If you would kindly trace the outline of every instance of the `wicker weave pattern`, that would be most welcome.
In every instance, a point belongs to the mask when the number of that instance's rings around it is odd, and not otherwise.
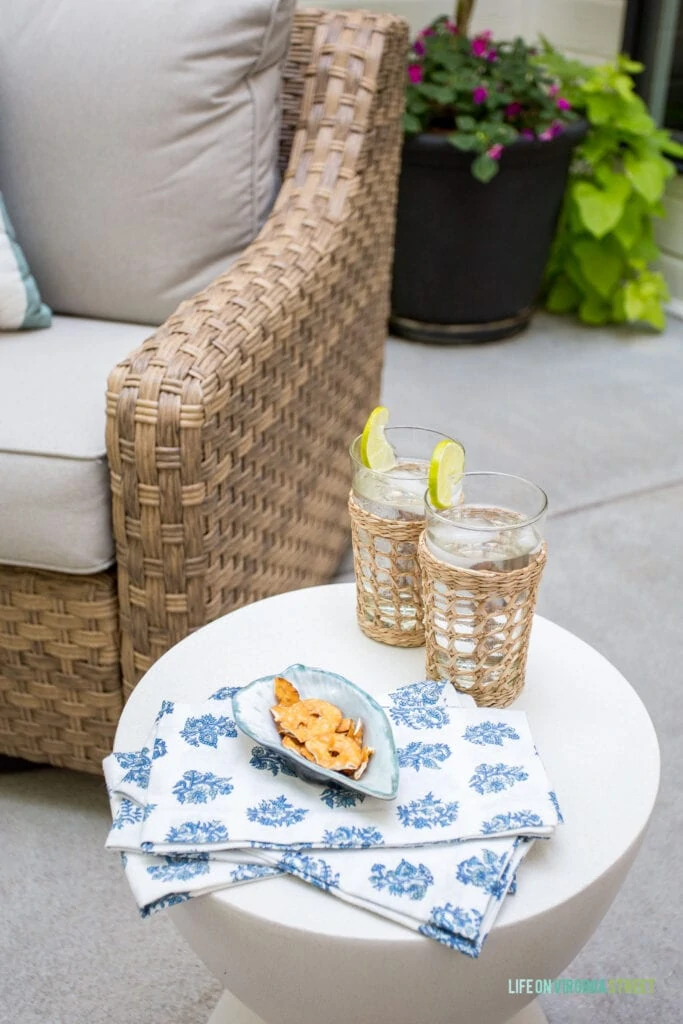
[[[377,402],[387,315],[394,211],[400,147],[406,26],[400,20],[358,12],[339,14],[306,11],[297,16],[286,78],[284,152],[292,142],[285,180],[274,211],[258,238],[224,276],[180,308],[150,339],[110,374],[107,399],[107,447],[111,472],[122,638],[122,664],[126,693],[165,650],[191,631],[231,609],[267,595],[324,581],[335,568],[346,540],[346,440],[357,432],[365,410]],[[292,116],[297,109],[297,127],[292,137]]]
[[[524,568],[508,572],[475,571],[444,564],[429,551],[423,535],[419,545],[419,558],[422,570],[427,662],[427,676],[431,679],[448,679],[458,690],[470,694],[479,706],[506,707],[516,699],[523,688],[529,643],[539,583],[546,559],[545,545],[538,557]]]
[[[99,772],[102,758],[110,752],[113,735],[123,703],[120,677],[118,623],[115,578],[111,572],[83,578],[52,573],[23,570],[0,566],[0,751],[8,755],[85,771]]]
[[[422,620],[423,613],[421,575],[418,560],[418,542],[424,527],[424,520],[405,521],[384,519],[363,509],[350,494],[348,506],[351,520],[356,590],[357,621],[362,631],[370,638],[393,646],[416,647],[424,645],[425,636]]]
[[[180,308],[157,332],[110,373],[107,395],[107,447],[111,477],[118,571],[85,578],[0,567],[0,752],[95,772],[111,746],[123,696],[160,655],[189,632],[232,608],[271,594],[325,580],[336,566],[347,536],[346,503],[348,484],[345,444],[378,399],[386,321],[400,146],[407,26],[399,19],[356,12],[345,15],[308,10],[296,14],[285,76],[281,158],[286,174],[276,207],[258,238],[224,276]]]

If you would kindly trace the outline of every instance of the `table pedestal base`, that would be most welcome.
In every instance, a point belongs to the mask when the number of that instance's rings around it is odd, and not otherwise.
[[[262,1019],[254,1014],[229,991],[225,990],[211,1016],[206,1024],[265,1024]]]
[[[548,1020],[539,1003],[537,1000],[533,1000],[530,1004],[517,1013],[514,1017],[510,1018],[507,1024],[548,1024]]]
[[[253,1013],[231,993],[225,990],[207,1024],[266,1024],[262,1019]],[[548,1024],[547,1018],[536,999],[506,1022],[506,1024]],[[485,1024],[481,1020],[471,1024]]]

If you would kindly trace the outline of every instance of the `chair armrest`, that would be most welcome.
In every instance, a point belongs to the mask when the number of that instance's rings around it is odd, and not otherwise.
[[[399,163],[407,25],[399,18],[363,13],[305,13],[297,14],[292,49],[313,29],[311,57],[305,77],[300,116],[283,185],[273,211],[260,234],[229,270],[198,295],[182,304],[158,331],[109,374],[107,395],[107,449],[110,468],[122,638],[122,667],[126,694],[160,654],[191,631],[231,609],[270,594],[321,582],[334,570],[346,539],[347,445],[378,398],[388,307],[395,204]]]

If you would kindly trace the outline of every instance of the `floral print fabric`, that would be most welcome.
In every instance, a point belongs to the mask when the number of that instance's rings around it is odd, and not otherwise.
[[[268,879],[286,871],[334,896],[371,910],[469,955],[477,956],[522,860],[535,837],[549,837],[560,820],[559,807],[537,753],[523,711],[479,709],[444,683],[426,682],[399,688],[381,700],[392,723],[400,769],[399,793],[395,801],[379,801],[332,786],[323,787],[300,780],[280,758],[239,733],[230,715],[233,687],[226,687],[200,706],[164,702],[146,746],[141,751],[113,753],[104,763],[114,823],[106,846],[123,854],[125,871],[143,915],[219,888]]]

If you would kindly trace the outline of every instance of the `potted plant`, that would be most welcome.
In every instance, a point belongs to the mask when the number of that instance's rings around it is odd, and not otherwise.
[[[643,71],[643,65],[622,56],[597,68],[566,58],[545,44],[541,59],[562,84],[562,91],[588,124],[587,134],[575,151],[561,213],[545,276],[545,305],[549,311],[562,314],[574,313],[586,324],[627,323],[663,330],[666,323],[664,304],[669,298],[666,282],[656,266],[660,254],[654,239],[653,218],[665,215],[662,202],[667,182],[677,171],[669,157],[683,158],[683,147],[672,138],[667,130],[658,128],[635,89],[634,75]]]
[[[420,33],[413,44],[408,63],[404,150],[398,202],[391,327],[396,334],[417,340],[443,342],[491,340],[515,334],[527,325],[540,287],[564,193],[572,148],[582,137],[586,125],[577,119],[555,80],[524,41],[498,42],[487,31],[471,38],[467,32],[474,0],[460,0],[454,20],[442,15]]]

